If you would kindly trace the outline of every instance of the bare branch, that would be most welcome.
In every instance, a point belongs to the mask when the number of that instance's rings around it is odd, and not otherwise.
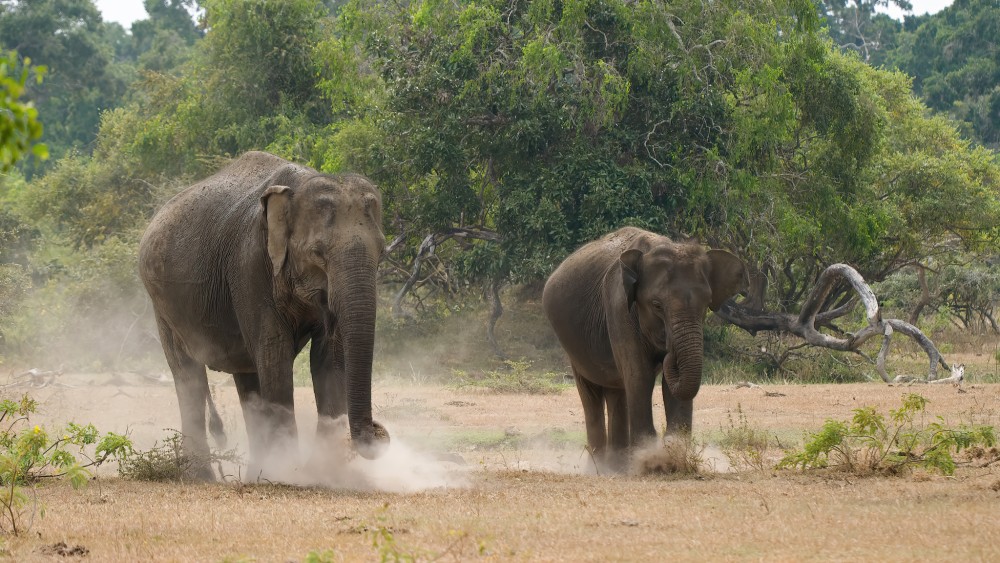
[[[851,266],[844,264],[835,264],[826,268],[817,280],[817,284],[806,298],[798,315],[752,310],[742,307],[731,300],[727,301],[716,313],[720,318],[752,333],[760,331],[773,331],[790,333],[800,337],[809,345],[840,351],[854,352],[863,355],[860,350],[863,344],[876,335],[883,335],[882,347],[876,361],[876,369],[884,381],[890,382],[884,365],[892,335],[896,332],[909,336],[922,347],[929,359],[928,382],[937,379],[937,365],[950,369],[932,341],[911,323],[897,319],[883,319],[876,296],[860,274]],[[841,280],[847,281],[865,307],[868,325],[855,334],[848,333],[845,339],[822,333],[817,327],[817,322],[826,323],[847,313],[856,301],[852,300],[834,310],[825,312],[821,311],[830,293]]]
[[[392,308],[393,318],[402,318],[410,315],[403,310],[402,303],[404,298],[418,283],[420,279],[421,269],[425,260],[433,256],[437,246],[452,238],[463,239],[473,239],[491,242],[498,242],[502,239],[499,234],[491,230],[479,228],[453,227],[440,232],[429,234],[424,238],[417,250],[409,276],[394,297]],[[396,243],[404,235],[402,234],[387,247],[387,252],[403,242]]]

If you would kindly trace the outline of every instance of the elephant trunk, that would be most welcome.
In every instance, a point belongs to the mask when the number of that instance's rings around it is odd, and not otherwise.
[[[351,438],[355,448],[365,459],[376,459],[383,453],[389,442],[389,435],[381,425],[372,419],[371,387],[376,310],[375,261],[360,243],[349,247],[345,270],[340,271],[344,281],[340,291],[334,293],[340,295],[337,314],[344,345],[348,418]]]
[[[681,323],[674,326],[669,351],[664,360],[663,365],[664,383],[674,398],[681,401],[691,400],[696,396],[700,388],[703,365],[703,331],[701,323]]]

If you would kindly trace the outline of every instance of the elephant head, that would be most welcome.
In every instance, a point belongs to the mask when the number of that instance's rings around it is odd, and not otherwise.
[[[382,230],[381,198],[377,188],[360,175],[317,175],[293,187],[274,185],[268,187],[261,197],[267,251],[274,279],[275,300],[288,300],[288,307],[299,307],[302,299],[318,310],[326,310],[342,335],[346,376],[347,412],[352,441],[359,453],[370,460],[379,456],[389,441],[388,432],[372,418],[371,384],[376,308],[376,271],[386,242]]]
[[[745,269],[743,262],[731,253],[720,250],[704,250],[700,245],[668,242],[644,250],[628,249],[619,256],[623,283],[629,309],[635,312],[643,339],[652,349],[665,353],[663,364],[664,383],[674,398],[684,401],[693,399],[700,388],[703,362],[703,325],[707,309],[717,310],[721,304],[741,289],[744,283]]]

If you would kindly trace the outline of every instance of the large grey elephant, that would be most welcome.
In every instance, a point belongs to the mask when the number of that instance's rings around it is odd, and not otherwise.
[[[213,435],[222,435],[221,423],[212,406],[205,367],[233,374],[249,437],[251,468],[257,468],[276,446],[297,454],[298,443],[293,408],[293,359],[311,340],[310,367],[319,417],[318,437],[330,432],[332,419],[347,413],[353,446],[364,458],[376,458],[389,441],[387,431],[372,419],[371,383],[376,307],[376,269],[384,247],[380,192],[363,175],[326,175],[266,153],[250,151],[214,175],[182,191],[160,209],[145,232],[139,247],[139,272],[152,301],[164,353],[174,378],[182,420],[183,450],[196,460],[207,459],[206,407],[210,407]],[[206,460],[196,468],[203,478],[213,477]]]
[[[600,464],[620,468],[628,448],[656,436],[652,412],[652,393],[658,371],[664,373],[662,389],[668,433],[690,433],[694,398],[700,389],[703,361],[703,327],[707,308],[714,310],[743,287],[745,266],[736,256],[721,250],[707,250],[695,243],[677,243],[664,236],[628,226],[587,244],[572,254],[551,274],[543,290],[543,309],[568,357],[584,409],[588,444]]]

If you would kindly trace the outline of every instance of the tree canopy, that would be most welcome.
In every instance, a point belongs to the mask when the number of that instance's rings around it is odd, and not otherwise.
[[[0,43],[20,47],[51,70],[44,83],[24,89],[24,98],[36,104],[55,156],[49,165],[0,178],[0,199],[8,205],[7,224],[31,227],[27,262],[38,285],[103,271],[134,310],[142,294],[127,266],[140,232],[160,201],[244,150],[267,150],[326,172],[355,170],[374,178],[384,192],[389,252],[382,280],[404,294],[418,279],[445,291],[539,281],[577,246],[623,225],[633,225],[730,249],[746,260],[752,276],[744,307],[793,312],[827,265],[846,262],[873,283],[912,265],[940,268],[997,252],[1000,220],[1000,166],[991,147],[975,143],[989,128],[956,126],[955,117],[974,124],[966,107],[989,117],[990,75],[989,6],[962,0],[944,13],[896,24],[871,14],[876,3],[814,3],[809,0],[636,1],[632,0],[439,1],[203,0],[200,22],[190,19],[191,0],[146,0],[149,17],[125,29],[101,21],[90,0],[0,1]],[[113,305],[102,282],[74,295],[91,308]],[[824,307],[849,298],[848,287],[835,287]],[[421,261],[434,254],[435,275],[421,278]],[[948,59],[946,44],[969,56]]]
[[[30,59],[21,60],[16,51],[0,52],[0,172],[6,172],[21,159],[24,154],[30,152],[39,159],[48,158],[48,151],[45,145],[38,142],[42,135],[43,127],[38,118],[38,111],[31,102],[26,102],[21,99],[25,92],[31,74],[35,74],[35,82],[41,83],[46,68],[30,67]]]

